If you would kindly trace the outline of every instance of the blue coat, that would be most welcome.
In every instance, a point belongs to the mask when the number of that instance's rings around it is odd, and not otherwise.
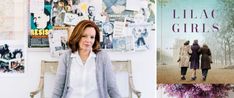
[[[121,98],[121,97],[117,88],[116,81],[114,74],[111,67],[112,65],[110,60],[106,52],[101,51],[96,54],[96,74],[98,90],[99,94],[99,98]],[[69,50],[62,55],[59,62],[58,71],[57,69],[55,84],[52,96],[52,98],[66,98],[67,93],[69,88],[68,86],[70,70],[71,60],[71,50]]]

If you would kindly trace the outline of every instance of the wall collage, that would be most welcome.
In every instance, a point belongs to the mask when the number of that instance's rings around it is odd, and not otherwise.
[[[94,21],[98,25],[101,32],[100,38],[101,40],[101,48],[106,50],[115,51],[131,51],[148,50],[150,47],[148,43],[149,42],[148,37],[153,31],[154,33],[155,15],[154,9],[155,3],[154,1],[138,0],[140,5],[136,6],[130,4],[136,1],[132,0],[117,0],[113,1],[105,0],[43,0],[31,0],[30,5],[30,16],[31,30],[29,36],[28,43],[28,47],[32,48],[37,47],[43,48],[44,47],[50,47],[52,56],[57,56],[61,55],[62,51],[66,50],[67,46],[66,41],[67,41],[72,30],[76,24],[80,21],[85,19]]]

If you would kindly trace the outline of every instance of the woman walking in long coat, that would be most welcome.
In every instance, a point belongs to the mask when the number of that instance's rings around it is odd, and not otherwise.
[[[199,53],[200,47],[198,44],[198,40],[194,40],[194,42],[192,46],[191,47],[192,53],[190,59],[191,64],[190,65],[190,69],[192,69],[193,70],[191,79],[194,80],[196,80],[196,69],[199,69],[199,60],[200,56],[199,58],[200,54],[200,51]]]
[[[211,69],[210,63],[211,64],[212,63],[211,56],[211,52],[207,45],[205,44],[203,44],[203,46],[200,50],[202,56],[201,57],[201,64],[202,74],[202,78],[205,82],[208,72],[208,70]]]
[[[179,65],[181,68],[181,80],[186,80],[185,76],[187,71],[187,69],[189,66],[189,61],[190,55],[188,54],[192,52],[191,49],[190,44],[189,46],[189,41],[186,41],[183,46],[181,46],[179,54],[179,58],[178,63],[179,61]]]

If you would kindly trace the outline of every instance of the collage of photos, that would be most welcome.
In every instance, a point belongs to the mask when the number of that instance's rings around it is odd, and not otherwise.
[[[233,68],[234,68],[233,64],[234,56],[232,47],[233,39],[233,25],[234,23],[232,18],[234,15],[232,12],[234,5],[234,1],[216,0],[206,0],[208,1],[199,0],[195,3],[191,0],[184,1],[180,0],[169,1],[165,0],[161,0],[157,4],[157,21],[158,19],[157,28],[157,77],[157,97],[162,98],[232,98],[234,95],[233,91],[234,87],[233,82],[234,84],[233,75],[234,73]]]
[[[42,47],[40,48],[47,47],[48,49],[50,43],[47,37],[49,33],[53,32],[54,28],[61,27],[72,28],[80,21],[85,19],[93,21],[98,25],[101,32],[100,38],[101,40],[101,48],[105,50],[118,51],[129,51],[148,50],[150,47],[148,43],[149,41],[147,38],[151,33],[155,31],[154,29],[155,19],[154,20],[155,14],[155,10],[152,5],[155,5],[154,1],[138,0],[140,6],[129,5],[134,1],[130,0],[117,0],[113,1],[105,0],[45,0],[45,2],[34,0],[36,1],[31,1],[30,5],[31,21],[31,31],[29,35],[29,47],[33,48]],[[129,30],[129,27],[139,29],[135,31],[133,30]],[[145,28],[139,28],[143,23]]]

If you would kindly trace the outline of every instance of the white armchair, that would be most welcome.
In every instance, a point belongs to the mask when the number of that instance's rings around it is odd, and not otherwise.
[[[141,92],[135,89],[133,82],[132,75],[131,65],[131,61],[129,60],[125,61],[112,61],[112,67],[116,75],[117,85],[120,91],[121,96],[124,98],[132,98],[132,93],[133,93],[139,98],[140,98],[141,94]],[[42,60],[41,63],[41,71],[39,84],[37,89],[31,92],[30,93],[30,97],[33,98],[34,98],[35,95],[39,95],[40,93],[40,98],[49,98],[51,97],[54,84],[55,76],[57,69],[58,65],[58,61],[48,61]]]
[[[133,94],[134,94],[139,98],[141,97],[141,92],[135,89],[135,87],[133,81],[132,72],[132,68],[131,61],[129,60],[125,60],[127,61],[112,61],[112,63],[113,67],[112,67],[116,75],[117,84],[120,91],[121,96],[124,98],[133,98],[132,95]]]
[[[40,98],[50,98],[51,94],[52,94],[53,86],[54,85],[50,85],[55,83],[53,83],[55,79],[56,70],[57,72],[58,62],[56,61],[48,61],[42,60],[41,63],[41,68],[40,79],[39,84],[37,89],[31,92],[30,93],[30,97],[33,98],[34,98],[35,95],[40,94]]]

